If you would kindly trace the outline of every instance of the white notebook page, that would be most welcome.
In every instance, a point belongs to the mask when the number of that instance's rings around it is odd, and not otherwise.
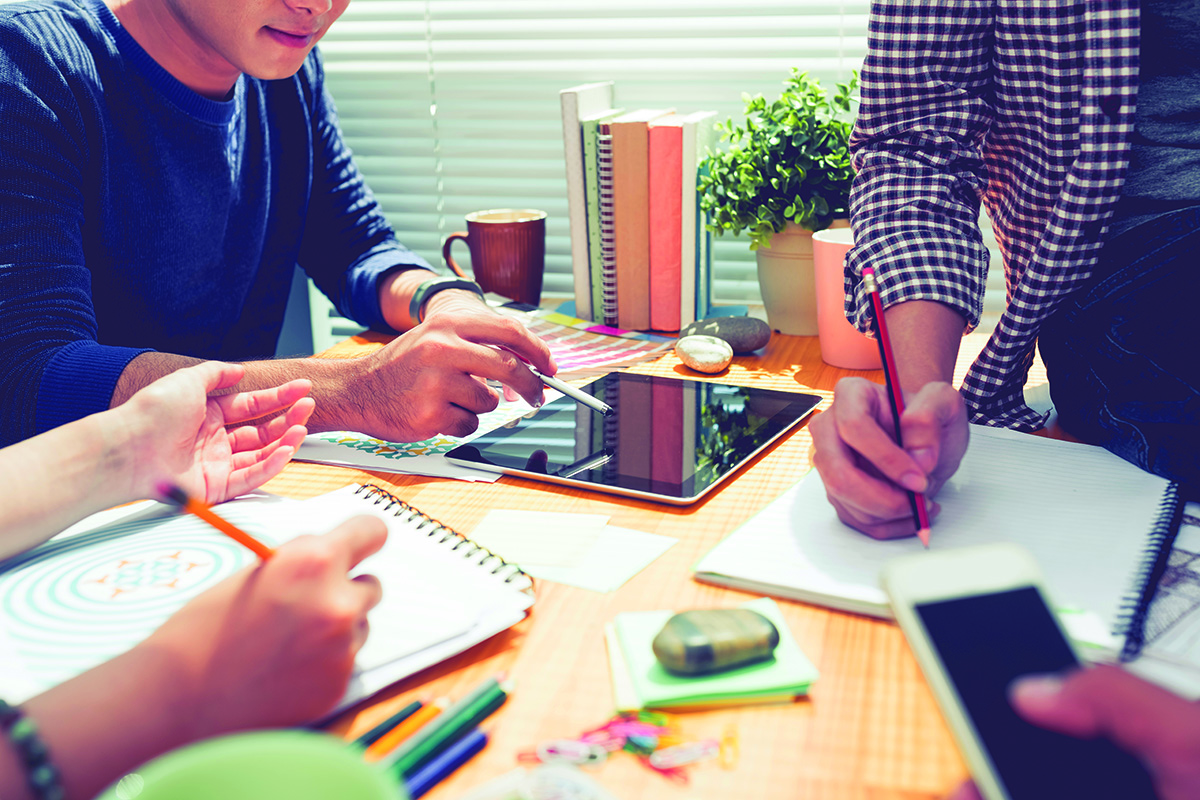
[[[1168,483],[1099,448],[972,425],[970,447],[958,472],[936,498],[943,508],[932,527],[931,550],[1002,541],[1014,542],[1027,548],[1041,565],[1052,602],[1059,608],[1080,608],[1096,614],[1110,631],[1117,620],[1121,603],[1133,590]],[[757,583],[780,588],[779,594],[864,613],[891,616],[878,576],[889,558],[923,550],[917,538],[877,542],[841,523],[827,499],[819,474],[814,471],[722,542],[696,565],[697,577],[719,583]]]

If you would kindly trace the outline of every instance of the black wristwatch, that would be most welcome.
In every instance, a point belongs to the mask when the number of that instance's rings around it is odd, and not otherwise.
[[[425,311],[425,306],[430,297],[441,291],[449,289],[461,289],[471,291],[477,294],[481,300],[485,300],[483,289],[475,282],[468,279],[456,277],[435,277],[424,282],[417,287],[410,300],[409,313],[411,318],[415,319],[419,323],[424,321]]]

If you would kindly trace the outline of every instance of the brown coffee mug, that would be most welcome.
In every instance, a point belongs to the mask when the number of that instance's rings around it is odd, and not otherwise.
[[[457,239],[465,240],[469,248],[474,279],[483,289],[526,304],[539,305],[542,286],[545,256],[545,212],[526,209],[492,209],[466,214],[467,231],[451,233],[443,243],[443,256],[449,268],[461,277],[468,277],[451,256],[452,243]]]

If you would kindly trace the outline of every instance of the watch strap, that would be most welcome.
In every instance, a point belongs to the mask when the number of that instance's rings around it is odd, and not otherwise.
[[[473,292],[479,296],[481,300],[485,299],[483,289],[475,282],[468,279],[456,277],[435,277],[421,283],[414,292],[410,300],[409,315],[419,323],[424,321],[426,302],[435,294],[446,289],[461,289]]]

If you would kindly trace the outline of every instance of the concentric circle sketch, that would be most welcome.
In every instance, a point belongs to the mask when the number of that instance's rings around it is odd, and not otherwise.
[[[130,648],[145,638],[190,599],[257,558],[250,551],[198,520],[174,517],[166,528],[161,520],[124,525],[119,534],[53,542],[33,552],[18,565],[0,575],[0,612],[4,617],[5,632],[30,673],[50,687]]]

